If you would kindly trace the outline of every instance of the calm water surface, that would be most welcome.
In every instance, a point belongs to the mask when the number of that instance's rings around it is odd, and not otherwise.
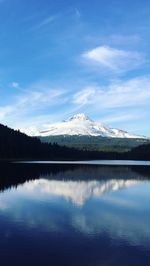
[[[21,164],[15,165],[1,164],[0,185],[0,266],[11,265],[18,266],[22,265],[53,266],[57,265],[72,266],[111,266],[150,265],[150,166],[119,166],[73,165]]]
[[[14,162],[17,163],[25,163],[30,164],[28,163],[35,164],[62,164],[80,165],[128,165],[134,166],[135,165],[140,166],[138,165],[146,166],[150,166],[150,161],[144,161],[126,160],[92,160],[86,161],[87,160],[83,161],[26,161]]]

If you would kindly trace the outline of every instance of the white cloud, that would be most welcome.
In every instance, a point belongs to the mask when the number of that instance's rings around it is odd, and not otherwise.
[[[149,121],[150,111],[149,105],[150,99],[150,76],[144,76],[146,77],[135,78],[130,80],[124,81],[111,81],[109,85],[101,87],[93,85],[93,86],[82,89],[73,95],[72,99],[72,103],[76,106],[80,107],[81,110],[96,118],[102,122],[107,123],[112,127],[120,128],[127,131],[144,135],[149,135],[150,125],[146,122]]]
[[[110,85],[103,87],[94,86],[89,88],[85,88],[74,94],[73,99],[73,103],[79,105],[89,105],[98,106],[96,107],[100,109],[107,108],[113,108],[134,107],[149,105],[150,99],[150,76],[147,77],[144,77],[136,78],[126,81],[112,81]]]
[[[14,110],[13,106],[11,106],[7,105],[9,106],[0,107],[0,120],[4,120],[6,116],[10,115],[13,111]]]
[[[82,54],[82,58],[87,62],[91,64],[91,62],[94,66],[101,67],[105,68],[117,73],[120,73],[129,71],[138,67],[145,63],[145,59],[143,55],[143,54],[133,51],[128,51],[119,49],[115,49],[108,46],[100,46],[98,47],[93,49],[86,52]]]
[[[37,117],[38,116],[40,111],[41,113],[44,111],[60,104],[63,104],[66,100],[66,96],[64,90],[51,88],[51,86],[45,82],[39,82],[25,89],[21,89],[19,95],[14,98],[13,99],[11,104],[5,106],[1,106],[0,109],[0,122],[6,124],[11,125],[13,120],[13,127],[15,127],[18,121],[20,125],[25,120],[30,120],[31,116],[32,118],[32,122],[34,125],[34,119],[35,113]]]
[[[97,87],[93,88],[95,87],[88,87],[84,89],[83,90],[76,93],[73,98],[73,103],[83,106],[82,105],[88,104],[93,102],[93,98],[95,98],[96,90],[97,92]]]
[[[17,105],[16,103],[17,107],[25,108],[24,109],[24,110],[28,110],[28,108],[31,112],[31,109],[42,109],[46,107],[47,105],[55,103],[61,100],[61,97],[63,93],[61,90],[57,90],[49,88],[48,90],[45,89],[40,91],[40,90],[35,91],[27,92],[20,96],[18,96]]]
[[[13,88],[19,88],[19,83],[14,81],[9,85]]]

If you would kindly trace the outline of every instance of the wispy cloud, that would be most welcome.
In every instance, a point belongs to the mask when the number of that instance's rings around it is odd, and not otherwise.
[[[14,80],[11,84],[10,82],[10,87],[15,88],[16,89],[20,87],[19,83],[15,81]]]
[[[24,112],[26,110],[27,112],[30,107],[30,112],[32,107],[32,109],[42,109],[46,107],[46,106],[50,104],[52,105],[57,99],[57,104],[59,98],[62,94],[62,91],[58,90],[50,89],[47,91],[48,90],[40,91],[33,91],[25,93],[22,95],[17,97],[18,99],[17,104],[18,108],[19,106],[23,108],[24,108]]]
[[[121,112],[117,113],[119,112],[113,112],[113,114],[109,115],[103,115],[105,116],[101,118],[101,122],[107,123],[111,124],[112,123],[122,122],[120,123],[128,122],[134,120],[134,121],[136,120],[143,119],[144,116],[143,115],[140,111],[141,110],[133,110],[132,113],[127,111],[125,112],[126,111]],[[132,129],[133,131],[133,128]]]
[[[145,118],[145,112],[148,114],[150,98],[150,76],[144,76],[142,77],[136,78],[124,81],[120,80],[111,81],[109,85],[105,86],[93,85],[86,87],[80,87],[77,92],[60,88],[54,88],[47,82],[38,82],[31,85],[26,88],[19,89],[19,95],[15,96],[10,105],[2,106],[0,108],[0,122],[6,124],[15,128],[19,128],[28,133],[37,132],[42,128],[46,128],[47,125],[61,120],[78,112],[86,112],[94,118],[95,116],[100,120],[106,123],[111,123],[114,127],[117,124],[121,124],[127,122],[128,126],[133,120],[136,124],[136,120]],[[129,128],[123,128],[127,130]]]
[[[124,81],[113,81],[107,86],[99,87],[101,86],[93,86],[85,88],[81,90],[74,94],[72,101],[74,105],[78,106],[82,109],[95,116],[102,122],[107,123],[113,127],[118,127],[130,131],[134,133],[136,132],[139,134],[145,134],[149,135],[148,128],[150,131],[150,126],[146,127],[150,114],[149,104],[150,100],[150,76],[144,76],[146,77],[135,78],[130,80]],[[144,130],[148,132],[144,133]],[[140,130],[139,127],[139,122],[140,124]]]
[[[91,64],[96,67],[106,68],[108,70],[118,73],[127,72],[136,68],[144,64],[146,60],[145,61],[144,55],[138,52],[133,51],[129,51],[118,49],[113,48],[108,46],[100,46],[88,51],[87,51],[82,54],[82,58],[86,63]]]
[[[1,121],[5,120],[6,117],[10,115],[13,111],[14,110],[13,106],[10,105],[9,107],[9,105],[7,106],[0,107],[0,119]]]
[[[127,49],[127,47],[137,48],[140,43],[141,45],[142,41],[143,41],[141,36],[137,34],[126,35],[124,34],[114,34],[110,35],[105,35],[98,38],[96,35],[95,38],[97,38],[97,42],[102,43],[104,43],[111,47],[115,47],[113,46],[120,47],[126,47],[126,51]]]
[[[131,79],[132,80],[122,81],[113,81],[109,84],[111,85],[101,87],[97,86],[93,86],[85,88],[74,94],[73,98],[73,102],[74,104],[85,105],[95,105],[95,104],[101,108],[117,108],[138,106],[149,105],[150,97],[150,76],[146,76],[148,77],[143,77]]]
[[[76,93],[75,94],[73,98],[73,103],[83,106],[84,105],[89,104],[93,102],[93,98],[95,98],[97,91],[97,87],[88,87]]]
[[[75,13],[76,17],[80,18],[81,17],[81,13],[79,9],[77,8],[75,8]]]
[[[18,121],[22,121],[23,117],[26,120],[30,120],[30,117],[32,117],[32,123],[34,124],[33,120],[34,120],[35,113],[37,117],[38,116],[38,112],[49,109],[55,106],[58,106],[65,103],[66,99],[65,91],[62,89],[55,89],[53,88],[45,82],[38,82],[40,83],[33,84],[27,88],[25,89],[21,89],[19,95],[14,97],[11,104],[10,105],[2,106],[0,108],[0,119],[2,123],[6,121],[9,125],[13,119],[13,121],[14,127],[17,122]],[[15,84],[14,84],[16,88],[16,86],[19,87]],[[28,115],[29,113],[29,117],[27,117]]]
[[[44,27],[44,26],[48,26],[49,25],[59,18],[59,14],[55,14],[57,15],[51,15],[47,17],[46,17],[37,24],[35,25],[30,29],[31,31],[38,30]]]
[[[130,45],[130,46],[132,45],[139,44],[142,40],[141,36],[135,34],[133,35],[124,35],[118,34],[114,34],[109,37],[107,37],[107,41],[113,44],[114,45],[121,45],[125,46],[126,45]]]

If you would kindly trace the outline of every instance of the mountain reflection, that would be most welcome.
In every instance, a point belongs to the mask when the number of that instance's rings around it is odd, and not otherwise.
[[[140,166],[106,166],[108,165],[103,166],[81,165],[83,166],[77,165],[76,166],[70,165],[53,165],[35,164],[37,165],[31,164],[16,164],[0,163],[0,191],[4,191],[4,190],[12,187],[16,187],[21,184],[25,183],[26,181],[42,179],[50,180],[67,181],[88,181],[117,180],[150,180],[150,167]]]
[[[57,165],[53,166],[37,165],[7,165],[0,166],[0,245],[2,257],[4,253],[6,260],[14,257],[17,251],[18,262],[13,265],[34,265],[36,260],[36,265],[84,265],[88,266],[95,265],[149,265],[150,229],[150,167],[122,167],[102,166],[98,167],[92,166],[65,166]],[[130,263],[126,260],[128,255],[133,254],[136,262]],[[11,265],[3,262],[1,265]],[[146,257],[147,263],[144,262]],[[93,258],[97,258],[95,262]]]
[[[2,217],[6,217],[9,222],[13,223],[22,230],[37,230],[41,232],[61,232],[63,235],[67,230],[71,230],[71,234],[75,234],[77,233],[86,235],[89,237],[97,237],[102,234],[107,234],[112,239],[120,239],[125,240],[134,245],[150,245],[150,229],[149,225],[150,217],[150,207],[148,203],[150,199],[150,184],[145,181],[139,180],[103,180],[99,181],[95,180],[89,181],[71,181],[47,180],[42,178],[40,179],[27,182],[17,187],[0,194],[0,222]]]
[[[69,167],[53,166],[44,168],[29,166],[20,166],[9,169],[9,173],[6,167],[2,167],[0,186],[1,190],[0,197],[0,228],[2,225],[4,229],[0,229],[0,233],[5,236],[12,235],[14,231],[21,232],[26,236],[38,234],[40,236],[58,237],[59,233],[65,239],[72,239],[69,241],[73,241],[77,237],[80,241],[90,239],[96,243],[97,240],[102,241],[103,237],[114,243],[126,242],[130,245],[147,248],[150,246],[150,204],[150,195],[149,168],[113,167]]]
[[[60,197],[70,201],[76,205],[81,206],[85,204],[87,200],[88,200],[95,197],[96,198],[101,196],[104,194],[108,193],[122,189],[139,184],[142,182],[138,180],[108,180],[96,181],[97,180],[90,181],[60,181],[56,180],[38,179],[40,180],[36,180],[29,182],[25,183],[23,187],[21,189],[22,192],[29,194],[36,196],[41,199],[41,198],[47,196],[48,194],[51,198],[52,196],[59,197]]]

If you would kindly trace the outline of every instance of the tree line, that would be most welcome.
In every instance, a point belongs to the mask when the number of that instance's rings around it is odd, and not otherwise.
[[[70,148],[65,146],[60,146],[56,143],[50,144],[52,143],[42,143],[38,138],[34,137],[30,137],[18,131],[12,129],[0,124],[0,159],[3,160],[15,159],[20,160],[18,159],[49,160],[91,160],[98,159],[127,160],[150,160],[150,144],[141,145],[141,146],[134,148],[130,151],[122,153],[116,152],[93,151],[89,151],[79,150],[74,148]]]

